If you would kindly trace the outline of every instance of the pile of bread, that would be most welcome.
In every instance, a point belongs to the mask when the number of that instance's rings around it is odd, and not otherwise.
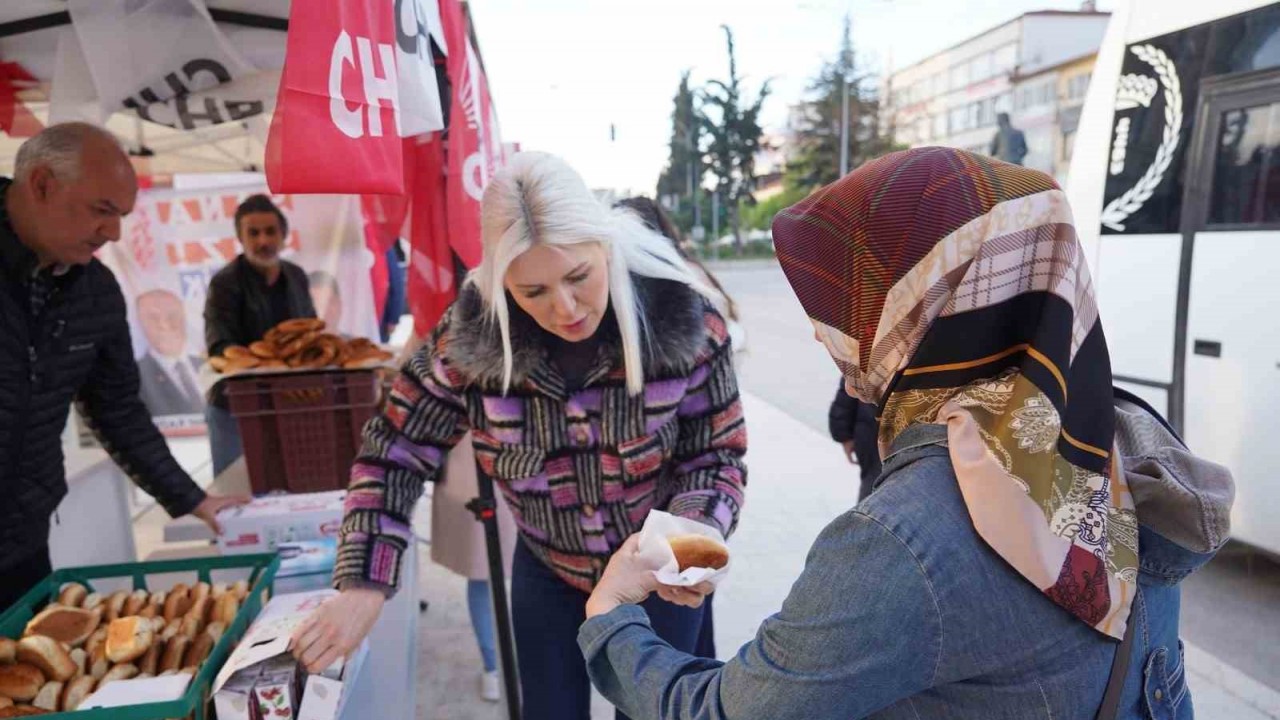
[[[344,339],[335,334],[325,332],[324,320],[299,318],[284,321],[268,331],[262,339],[247,346],[233,345],[224,349],[222,355],[209,358],[210,365],[219,373],[232,374],[252,369],[317,369],[330,367],[353,369],[375,367],[389,361],[394,356],[366,338]]]
[[[73,711],[96,690],[113,681],[197,671],[228,627],[232,624],[249,588],[245,580],[232,584],[177,584],[167,592],[120,591],[105,597],[73,582],[62,588],[58,599],[30,620],[21,639],[0,638],[0,718]]]

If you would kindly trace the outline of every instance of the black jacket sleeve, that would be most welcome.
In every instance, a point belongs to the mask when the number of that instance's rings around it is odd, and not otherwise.
[[[139,395],[139,374],[133,355],[123,296],[115,285],[112,311],[103,319],[110,324],[109,339],[99,348],[92,375],[77,395],[77,404],[87,424],[120,468],[143,490],[157,499],[171,516],[176,517],[190,513],[205,497],[204,493],[174,459],[163,437],[152,421],[150,414]]]
[[[859,409],[860,401],[848,395],[845,391],[842,379],[829,409],[828,423],[830,435],[834,441],[843,443],[854,439]]]
[[[242,308],[244,301],[243,292],[230,273],[225,271],[217,273],[209,284],[204,312],[206,346],[210,357],[221,355],[226,346],[243,342],[244,330],[241,326]]]

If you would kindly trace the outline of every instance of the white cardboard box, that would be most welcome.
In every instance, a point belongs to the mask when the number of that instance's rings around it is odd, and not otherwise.
[[[337,594],[335,590],[325,589],[311,592],[277,595],[266,605],[245,634],[215,679],[212,689],[214,704],[219,720],[249,720],[253,701],[252,691],[262,667],[274,659],[288,653],[289,640],[293,632],[321,603]],[[335,685],[327,686],[317,692],[317,700],[326,699],[331,692],[337,700],[342,697],[343,684],[348,677],[354,679],[359,668],[350,668]],[[365,641],[354,657],[362,659],[368,648]],[[307,697],[304,692],[301,709],[307,709]],[[334,705],[335,713],[341,705]],[[331,717],[320,714],[317,718]]]
[[[225,510],[217,516],[224,531],[217,541],[221,554],[236,554],[272,552],[283,542],[320,540],[337,537],[341,526],[346,490],[317,493],[273,495],[256,498],[246,505]]]
[[[308,676],[302,698],[302,704],[296,720],[335,720],[341,716],[350,694],[349,690],[358,676],[368,651],[368,644],[366,640],[353,654],[350,661],[343,663],[336,678],[327,676],[331,674],[328,670],[323,674]]]

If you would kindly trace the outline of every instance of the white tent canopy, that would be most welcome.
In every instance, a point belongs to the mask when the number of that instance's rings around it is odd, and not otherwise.
[[[136,157],[140,173],[155,175],[195,172],[227,172],[261,170],[266,131],[284,60],[290,0],[6,0],[0,4],[0,63],[17,63],[35,82],[15,81],[19,99],[42,123],[80,118],[107,126]],[[0,136],[0,172],[8,172],[22,138]]]

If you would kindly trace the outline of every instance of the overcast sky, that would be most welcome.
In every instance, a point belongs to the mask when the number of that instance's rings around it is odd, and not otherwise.
[[[847,8],[852,13],[855,48],[863,65],[880,73],[907,65],[1033,9],[1079,9],[1079,0],[673,0],[472,0],[474,20],[505,140],[521,142],[522,148],[554,152],[570,161],[593,187],[629,188],[650,194],[667,156],[672,101],[682,70],[691,69],[696,83],[727,76],[727,57],[721,23],[734,29],[739,71],[753,95],[763,80],[772,78],[772,92],[764,107],[766,129],[782,129],[788,106],[800,100],[806,85],[824,60],[838,53],[841,19]],[[616,125],[617,141],[609,142],[610,123]],[[1113,3],[1104,0],[1098,6],[1108,10]]]

